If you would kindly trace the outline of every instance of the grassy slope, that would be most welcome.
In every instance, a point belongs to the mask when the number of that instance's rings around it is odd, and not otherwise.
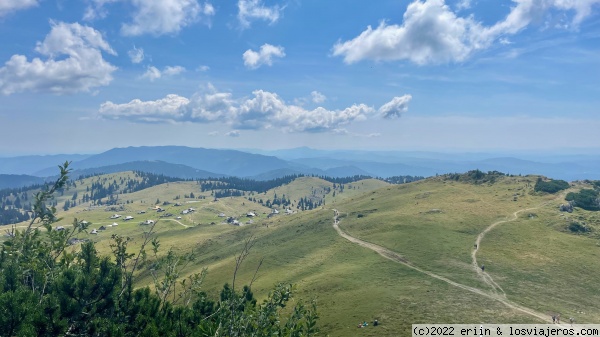
[[[563,317],[576,317],[579,322],[600,322],[600,308],[598,304],[600,287],[597,283],[597,271],[600,264],[597,239],[587,236],[577,236],[558,229],[566,227],[565,216],[558,213],[558,205],[565,202],[561,199],[553,200],[556,196],[535,196],[528,193],[527,178],[506,178],[491,186],[482,186],[453,182],[440,182],[433,179],[412,184],[392,187],[371,193],[371,198],[352,201],[337,208],[348,214],[342,221],[342,227],[352,235],[389,248],[403,255],[414,264],[459,282],[483,289],[489,289],[476,275],[471,266],[471,253],[477,234],[491,224],[499,220],[509,219],[512,213],[521,209],[542,206],[538,209],[520,213],[518,220],[501,224],[488,233],[484,239],[478,257],[478,263],[486,265],[486,270],[505,291],[509,299],[544,313],[562,313]],[[571,217],[593,222],[598,216],[578,209]],[[518,201],[513,201],[513,193],[519,193]],[[364,217],[358,218],[357,213],[363,213]]]
[[[245,238],[256,236],[257,242],[248,260],[238,274],[238,286],[250,281],[259,259],[266,257],[252,290],[262,299],[275,282],[290,282],[298,285],[298,298],[318,298],[323,332],[332,336],[388,336],[407,335],[410,324],[423,322],[434,323],[511,323],[534,322],[531,318],[509,309],[499,303],[454,287],[385,259],[371,251],[347,242],[332,229],[333,207],[346,214],[340,226],[354,236],[379,244],[402,254],[416,265],[462,283],[486,289],[471,267],[470,253],[477,234],[493,222],[507,218],[515,211],[547,202],[553,196],[533,196],[528,193],[527,178],[512,178],[487,187],[432,179],[406,185],[390,185],[374,180],[354,183],[358,189],[346,188],[344,192],[326,196],[327,205],[321,209],[266,219],[263,213],[269,210],[244,198],[224,198],[214,202],[209,198],[169,209],[173,213],[192,205],[198,212],[181,220],[184,224],[197,226],[186,228],[172,221],[159,222],[157,228],[164,252],[170,247],[182,252],[195,251],[197,259],[184,273],[196,272],[205,267],[210,268],[204,289],[216,294],[224,282],[231,282],[235,254]],[[492,277],[502,286],[511,300],[543,312],[561,312],[565,318],[572,314],[580,322],[600,322],[595,269],[599,267],[597,239],[563,233],[564,221],[556,212],[557,200],[534,212],[537,217],[529,217],[527,211],[516,221],[502,224],[487,234],[478,257]],[[171,183],[124,196],[128,200],[135,200],[122,215],[135,215],[135,222],[123,222],[93,238],[102,252],[108,252],[108,239],[112,233],[132,236],[136,240],[131,247],[139,243],[145,227],[137,225],[139,221],[156,218],[155,212],[137,216],[137,210],[146,209],[158,198],[162,201],[197,190],[193,183]],[[212,221],[219,223],[218,212],[242,215],[249,210],[258,210],[259,216],[255,225],[240,227],[225,225],[207,225]],[[83,211],[79,207],[60,214],[66,219],[83,216],[97,227],[102,223],[113,223],[108,217],[113,213],[102,210]],[[310,191],[311,184],[325,184],[314,177],[276,190],[292,197]],[[377,328],[356,329],[357,322],[379,318],[383,325]],[[140,275],[139,284],[150,284],[151,280],[146,270]],[[589,212],[576,211],[571,217],[594,218]],[[516,192],[518,201],[512,201]]]

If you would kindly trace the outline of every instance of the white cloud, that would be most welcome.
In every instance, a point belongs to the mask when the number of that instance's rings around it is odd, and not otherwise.
[[[105,8],[106,3],[107,4],[124,1],[122,0],[92,0],[92,4],[88,5],[83,16],[83,20],[90,21],[92,20],[105,18],[108,14],[108,12]]]
[[[232,97],[231,93],[218,92],[210,85],[206,92],[198,93],[192,96],[190,103],[184,108],[187,118],[186,120],[198,123],[222,122],[226,123],[235,116],[237,109],[236,107],[237,103]]]
[[[207,134],[209,136],[218,136],[219,134],[219,132],[217,131],[212,131]]]
[[[99,112],[103,118],[116,120],[123,119],[141,122],[171,122],[180,121],[184,116],[184,111],[182,108],[189,104],[190,101],[186,98],[175,94],[169,94],[165,98],[154,101],[143,101],[136,99],[124,104],[115,104],[109,101],[101,104]]]
[[[92,20],[98,18],[103,18],[108,15],[107,4],[118,2],[124,2],[130,4],[134,9],[132,16],[132,22],[123,24],[121,28],[121,34],[129,36],[137,36],[145,34],[159,35],[170,34],[176,34],[184,28],[198,22],[202,22],[210,26],[212,18],[216,12],[212,4],[208,2],[200,3],[196,0],[92,0],[93,4],[88,7],[84,15],[84,20]]]
[[[92,88],[108,85],[112,79],[112,74],[117,68],[102,58],[102,51],[113,55],[117,55],[99,32],[90,27],[84,26],[77,23],[69,24],[60,22],[53,23],[50,33],[46,36],[43,42],[38,42],[35,51],[48,59],[33,58],[30,63],[24,55],[13,55],[0,70],[0,92],[5,95],[27,91],[61,94],[80,92],[89,92]]]
[[[154,101],[142,101],[137,99],[128,103],[118,104],[107,102],[101,105],[98,116],[107,119],[122,119],[134,122],[152,122],[175,123],[180,122],[203,123],[211,123],[215,122],[225,124],[237,130],[248,129],[276,129],[286,132],[341,132],[343,126],[375,116],[376,110],[364,104],[356,104],[340,110],[331,110],[321,107],[309,110],[296,105],[287,104],[275,93],[259,90],[253,91],[253,97],[242,99],[234,99],[231,93],[218,92],[210,85],[207,90],[196,94],[189,99],[176,95],[169,95],[162,99]],[[405,96],[397,98],[386,104],[379,110],[382,115],[397,115],[406,111],[409,98]]]
[[[399,97],[395,97],[389,102],[383,105],[379,109],[379,113],[385,118],[398,118],[404,113],[408,111],[408,104],[412,99],[412,95],[404,95]]]
[[[456,7],[458,11],[471,8],[471,0],[461,0],[457,3]]]
[[[157,68],[153,66],[149,66],[146,71],[142,76],[142,78],[145,78],[150,80],[151,81],[155,81],[153,80],[157,79],[161,78],[162,74],[160,70]]]
[[[166,66],[164,70],[163,69],[163,74],[166,76],[171,76],[179,74],[185,71],[185,68],[181,66]]]
[[[314,103],[324,103],[327,98],[326,96],[321,93],[317,91],[312,91],[311,94],[311,98]]]
[[[383,21],[375,30],[370,26],[357,37],[349,41],[336,43],[333,48],[333,56],[343,56],[346,63],[354,63],[365,59],[382,60],[409,60],[417,64],[442,63],[465,60],[474,50],[486,47],[489,42],[481,38],[482,26],[471,17],[463,18],[457,17],[442,0],[428,0],[424,2],[416,1],[408,6],[404,16],[404,22],[401,26],[397,25],[388,25]]]
[[[136,36],[144,34],[160,35],[177,33],[183,28],[197,22],[202,18],[210,25],[210,17],[215,14],[214,7],[208,3],[201,5],[195,0],[130,0],[137,9],[133,16],[133,22],[122,25],[121,32],[125,35],[132,36]]]
[[[238,19],[242,28],[249,28],[251,24],[251,21],[257,20],[261,20],[270,21],[270,25],[278,21],[284,8],[277,5],[269,7],[264,5],[262,0],[238,0]]]
[[[0,17],[8,14],[8,13],[29,8],[38,5],[37,0],[0,0]]]
[[[350,40],[336,43],[333,48],[333,56],[343,56],[345,62],[350,64],[364,60],[388,61],[407,60],[420,65],[459,62],[464,61],[477,51],[488,48],[501,36],[515,34],[524,29],[533,22],[552,14],[553,11],[563,11],[562,15],[573,14],[572,25],[576,26],[591,13],[594,5],[600,4],[600,0],[512,0],[515,4],[505,19],[491,26],[484,26],[472,16],[460,17],[447,6],[444,0],[414,0],[407,8],[403,16],[403,25],[389,25],[383,21],[375,30],[370,26],[358,36]],[[471,3],[467,1],[459,4],[465,5]]]
[[[261,90],[257,90],[253,92],[255,97],[247,100],[240,104],[234,124],[237,128],[244,129],[266,129],[275,127],[287,132],[321,132],[335,129],[347,124],[356,120],[364,120],[369,115],[373,113],[374,109],[364,104],[353,105],[342,110],[330,110],[320,107],[312,110],[308,110],[298,106],[292,105],[288,105],[274,93],[268,92]]]
[[[240,131],[238,130],[233,130],[228,132],[224,135],[226,136],[233,137],[239,137],[240,135]]]
[[[206,65],[203,65],[199,66],[196,70],[200,72],[206,72],[210,70],[210,67]]]
[[[153,82],[154,80],[159,79],[165,76],[172,76],[177,75],[185,71],[185,68],[180,66],[167,66],[161,71],[157,68],[153,66],[149,66],[146,71],[141,77],[142,78],[148,79]]]
[[[128,55],[130,58],[132,63],[136,64],[141,63],[144,59],[144,50],[141,48],[139,48],[139,49],[134,46],[132,50],[128,51]]]
[[[285,57],[284,48],[280,46],[275,46],[268,44],[263,44],[258,52],[249,49],[243,53],[244,64],[247,68],[251,69],[255,69],[263,65],[271,66],[273,61],[273,57],[278,57],[280,58]]]

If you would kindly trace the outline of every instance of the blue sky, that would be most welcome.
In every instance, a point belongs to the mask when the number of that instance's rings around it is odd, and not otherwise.
[[[95,153],[115,147],[147,145],[185,145],[194,147],[275,149],[308,146],[317,148],[474,151],[500,151],[569,149],[578,153],[600,148],[600,0],[463,0],[379,1],[263,0],[215,1],[195,0],[0,0],[0,134],[0,155],[63,153]]]

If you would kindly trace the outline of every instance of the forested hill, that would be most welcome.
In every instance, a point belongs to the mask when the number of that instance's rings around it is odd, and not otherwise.
[[[139,171],[131,171],[107,175],[80,175],[75,179],[69,180],[66,185],[68,189],[62,189],[56,192],[62,197],[60,203],[55,199],[49,201],[52,206],[65,210],[82,204],[97,205],[115,205],[127,202],[124,198],[127,194],[147,189],[151,187],[171,182],[186,181],[194,181],[198,183],[197,192],[210,191],[213,197],[218,198],[233,196],[244,196],[245,192],[262,193],[274,188],[288,184],[305,175],[291,175],[269,180],[257,180],[235,177],[226,177],[195,179],[186,179]],[[0,189],[0,225],[4,225],[21,222],[29,219],[28,211],[30,211],[34,194],[45,187],[41,183],[25,187]],[[318,177],[324,180],[336,184],[346,184],[372,177],[357,175],[356,176],[339,178],[331,177]],[[391,183],[405,183],[422,179],[423,177],[402,176],[385,179]]]

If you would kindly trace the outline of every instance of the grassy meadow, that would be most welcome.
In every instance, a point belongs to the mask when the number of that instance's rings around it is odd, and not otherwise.
[[[416,323],[544,323],[537,319],[512,309],[497,301],[466,291],[384,258],[339,236],[332,226],[335,207],[341,214],[341,229],[357,238],[383,246],[400,254],[414,265],[457,282],[491,292],[471,265],[471,255],[476,237],[493,222],[512,219],[513,212],[529,208],[536,208],[519,213],[517,219],[500,224],[485,235],[477,255],[478,262],[486,265],[486,271],[504,291],[508,300],[543,313],[561,313],[563,317],[575,317],[579,323],[600,323],[600,287],[596,282],[600,265],[600,244],[595,234],[576,235],[565,229],[571,218],[594,225],[599,222],[597,214],[577,209],[571,214],[560,213],[557,206],[565,201],[555,195],[540,195],[532,191],[537,177],[526,177],[504,177],[492,184],[474,184],[434,178],[403,185],[392,185],[372,179],[346,184],[342,193],[324,192],[333,184],[317,178],[301,178],[287,185],[254,196],[265,199],[284,195],[292,199],[324,193],[325,205],[317,209],[267,218],[271,210],[243,197],[228,197],[214,201],[209,192],[200,193],[197,182],[179,182],[160,185],[119,197],[130,201],[121,212],[81,205],[59,213],[63,218],[56,226],[69,224],[74,217],[91,222],[90,229],[115,222],[119,224],[95,235],[85,234],[77,237],[92,239],[100,252],[108,254],[111,234],[133,237],[131,252],[135,251],[149,227],[138,224],[147,219],[157,220],[160,214],[152,210],[157,199],[172,203],[163,207],[175,216],[159,221],[155,227],[161,246],[161,255],[172,249],[179,253],[193,252],[195,259],[182,273],[182,277],[208,267],[204,290],[216,296],[225,282],[231,283],[234,269],[234,257],[241,249],[245,240],[252,237],[256,240],[250,255],[238,272],[236,284],[239,288],[252,280],[260,259],[265,258],[252,288],[258,299],[264,298],[278,281],[297,285],[295,300],[318,300],[322,334],[332,336],[390,336],[409,335],[410,325]],[[251,210],[257,214],[253,224],[238,226],[227,225],[218,214],[222,212],[246,222],[245,214]],[[147,266],[142,266],[137,279],[138,286],[152,285],[152,279]],[[378,318],[382,326],[357,329],[356,324]],[[78,181],[77,191],[80,195],[95,178]],[[197,211],[183,216],[178,213],[191,206]],[[59,207],[63,198],[69,198],[73,190],[58,198]],[[108,218],[115,213],[123,215],[118,221]],[[134,216],[135,220],[123,221],[126,215]],[[192,191],[197,198],[183,198]],[[107,179],[118,179],[118,175],[110,175]]]

